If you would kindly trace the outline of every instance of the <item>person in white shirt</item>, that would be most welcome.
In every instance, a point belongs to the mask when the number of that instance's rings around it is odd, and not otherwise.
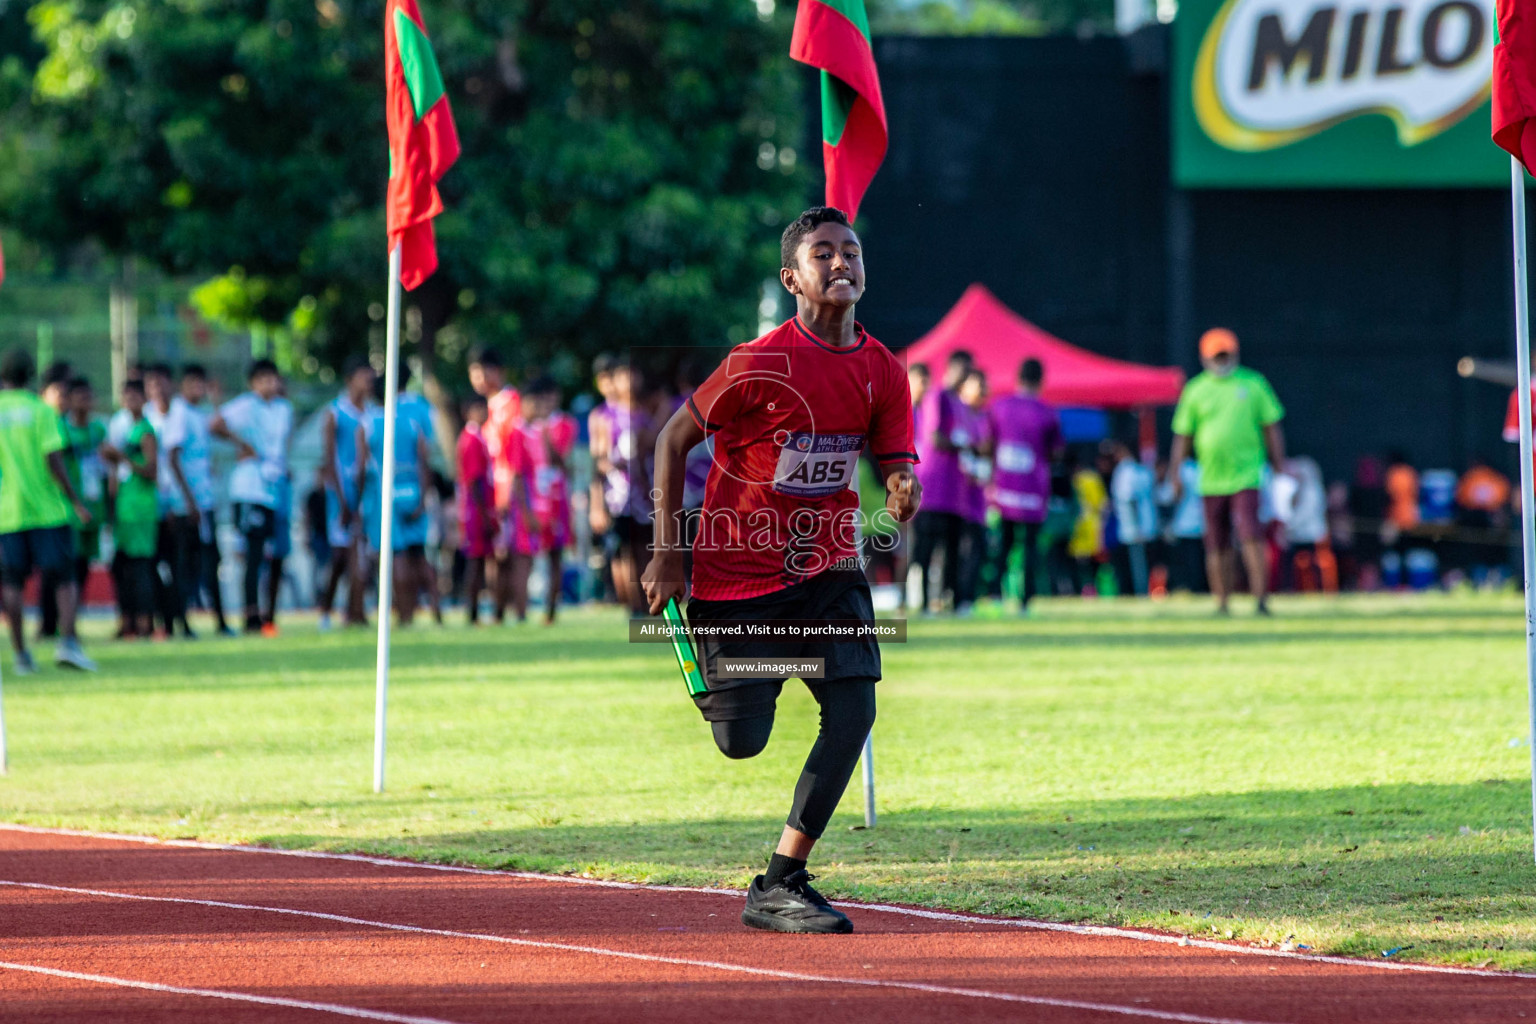
[[[1148,590],[1147,544],[1156,538],[1157,519],[1154,495],[1155,480],[1152,470],[1135,458],[1129,446],[1122,441],[1114,441],[1110,449],[1115,462],[1110,482],[1111,497],[1114,503],[1119,541],[1126,550],[1129,563],[1130,593],[1144,596]]]
[[[1199,466],[1195,459],[1188,457],[1176,471],[1183,487],[1178,491],[1165,479],[1158,489],[1158,502],[1169,509],[1167,532],[1170,548],[1170,589],[1202,594],[1207,588],[1204,560],[1204,511],[1199,485]],[[1166,473],[1161,475],[1166,478],[1172,474]]]
[[[191,571],[186,580],[185,594],[188,605],[200,604],[199,597],[208,603],[201,605],[213,613],[219,636],[234,636],[226,621],[219,578],[219,553],[217,531],[217,490],[212,463],[211,411],[205,407],[208,395],[208,378],[205,368],[197,364],[187,364],[181,369],[180,394],[172,401],[180,411],[181,437],[172,455],[190,490],[190,508],[196,511],[195,518],[189,515],[192,537]]]
[[[212,434],[235,444],[240,457],[229,478],[229,495],[245,548],[244,584],[245,632],[276,636],[275,601],[263,616],[259,600],[262,565],[279,520],[278,505],[287,473],[287,451],[292,429],[292,405],[280,395],[282,380],[274,362],[261,358],[253,363],[248,374],[249,391],[223,404],[209,426]]]
[[[119,406],[108,419],[106,430],[106,444],[113,449],[120,451],[124,449],[135,419],[127,409]],[[125,464],[108,465],[106,480],[108,509],[115,507],[119,486],[131,472]],[[114,554],[110,569],[115,593],[121,595],[128,590],[127,581],[122,577],[123,557],[114,542]],[[143,381],[143,368],[138,362],[126,366],[124,382]],[[129,633],[128,623],[122,615],[120,606],[119,622],[116,636],[121,639]]]
[[[162,362],[145,368],[145,386],[148,399],[144,412],[156,434],[159,450],[157,486],[161,511],[156,561],[165,571],[155,572],[156,605],[167,635],[174,636],[179,625],[184,638],[197,638],[186,618],[188,588],[194,574],[197,542],[196,505],[181,465],[181,451],[186,437],[185,406],[174,393],[171,368]]]

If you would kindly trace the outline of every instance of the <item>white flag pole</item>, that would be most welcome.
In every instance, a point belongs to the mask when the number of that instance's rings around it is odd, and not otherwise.
[[[875,827],[876,823],[875,796],[875,782],[873,764],[872,732],[866,736],[861,756],[865,825],[869,828]]]
[[[1527,677],[1531,732],[1533,839],[1536,843],[1536,582],[1532,579],[1536,564],[1536,502],[1533,498],[1533,463],[1529,299],[1527,276],[1525,189],[1524,170],[1520,162],[1511,155],[1511,172],[1516,334],[1517,392],[1521,470],[1521,513],[1527,653]]]
[[[379,486],[381,518],[377,618],[378,624],[374,753],[374,792],[383,793],[386,743],[386,710],[389,673],[393,554],[392,541],[396,419],[397,406],[401,288],[401,247],[397,243],[390,251],[385,377],[383,453]]]

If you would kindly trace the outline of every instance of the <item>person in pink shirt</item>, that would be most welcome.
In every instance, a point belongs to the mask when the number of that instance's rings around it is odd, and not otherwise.
[[[1019,371],[1019,390],[994,401],[988,411],[993,447],[994,472],[991,490],[991,502],[998,508],[1001,519],[1001,547],[998,557],[999,580],[1006,574],[1015,542],[1021,538],[1023,545],[1021,599],[1024,612],[1037,592],[1039,540],[1050,497],[1052,462],[1061,455],[1064,445],[1057,410],[1039,398],[1045,369],[1037,359],[1025,359]]]
[[[486,584],[486,561],[494,555],[494,541],[497,531],[490,454],[483,430],[488,416],[488,407],[484,398],[477,395],[466,402],[463,409],[465,424],[457,442],[458,481],[456,498],[462,545],[467,571],[466,605],[469,624],[478,624],[480,595]]]
[[[506,606],[511,597],[512,561],[509,539],[513,529],[510,521],[513,474],[508,458],[509,442],[523,418],[521,395],[508,383],[503,361],[495,349],[483,348],[472,354],[468,369],[471,386],[487,402],[488,416],[483,432],[490,456],[495,505],[501,537],[494,554],[497,567],[495,595],[495,617],[498,624],[504,620]]]
[[[579,431],[575,419],[558,408],[559,389],[550,377],[539,377],[529,384],[524,393],[526,418],[510,445],[510,462],[513,472],[512,597],[513,609],[519,621],[525,620],[528,601],[528,580],[534,557],[542,553],[548,557],[549,580],[545,616],[546,625],[555,621],[561,587],[563,550],[571,539],[571,507],[568,462]]]
[[[614,551],[611,535],[613,527],[612,518],[607,505],[607,476],[612,468],[611,454],[614,431],[613,403],[615,398],[614,371],[617,361],[612,354],[600,353],[592,363],[593,382],[601,400],[587,415],[588,446],[591,459],[591,469],[588,499],[588,519],[594,553],[602,557],[600,600],[614,600],[617,596],[613,585],[612,566]]]

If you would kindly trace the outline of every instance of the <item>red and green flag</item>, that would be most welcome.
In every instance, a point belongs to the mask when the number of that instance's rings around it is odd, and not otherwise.
[[[823,144],[827,205],[841,209],[852,220],[865,193],[885,155],[888,142],[887,123],[863,0],[799,0],[790,53],[792,58],[820,69],[823,124]]]
[[[385,13],[385,47],[390,174],[386,202],[387,227],[390,246],[401,245],[401,283],[407,290],[416,288],[437,269],[433,220],[444,208],[436,184],[460,155],[460,145],[442,77],[415,0],[388,0]]]
[[[1492,78],[1493,140],[1530,170],[1536,165],[1536,5],[1529,0],[1496,0],[1498,41],[1495,47]],[[1528,15],[1533,24],[1525,24]]]

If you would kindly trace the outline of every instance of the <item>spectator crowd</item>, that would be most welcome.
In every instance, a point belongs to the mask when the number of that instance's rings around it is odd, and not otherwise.
[[[0,360],[0,578],[16,672],[36,671],[22,617],[27,584],[35,578],[40,638],[56,638],[56,665],[94,669],[76,637],[77,613],[88,597],[111,593],[120,639],[196,637],[190,614],[203,611],[213,633],[274,635],[295,532],[301,533],[316,571],[313,590],[321,627],[365,624],[388,512],[395,615],[409,624],[423,606],[440,622],[445,603],[463,604],[469,622],[525,620],[541,579],[544,621],[553,622],[561,602],[597,598],[644,612],[639,580],[651,550],[654,447],[661,428],[712,367],[685,357],[669,385],[626,360],[602,355],[592,366],[595,391],[565,411],[554,379],[535,373],[516,387],[495,350],[473,352],[452,445],[438,444],[443,417],[401,371],[392,481],[382,481],[384,430],[381,375],[363,359],[342,368],[339,393],[319,411],[322,455],[314,478],[297,504],[290,455],[297,422],[282,373],[269,359],[251,363],[242,393],[221,402],[206,370],[196,364],[131,367],[106,418],[92,382],[60,362],[38,374],[28,353],[11,349]],[[1481,459],[1461,474],[1414,468],[1403,454],[1360,460],[1353,482],[1327,485],[1315,460],[1286,454],[1280,401],[1264,376],[1240,364],[1237,337],[1217,328],[1201,338],[1202,373],[1189,382],[1174,415],[1169,456],[1116,439],[1070,443],[1057,410],[1044,400],[1047,367],[1026,359],[1013,390],[995,397],[967,352],[954,352],[935,381],[930,366],[908,367],[924,503],[915,523],[905,529],[869,514],[867,572],[923,613],[971,614],[981,601],[1028,611],[1036,595],[1137,595],[1211,591],[1222,613],[1235,589],[1251,589],[1263,614],[1271,588],[1326,591],[1469,581],[1495,585],[1509,576],[1515,494],[1508,478]],[[707,441],[688,456],[684,505],[698,510],[714,457]],[[867,511],[883,508],[884,492],[873,467],[862,465],[857,486]],[[227,614],[221,566],[229,560],[231,586],[239,601]]]
[[[1327,482],[1316,459],[1287,454],[1281,426],[1284,408],[1266,378],[1241,364],[1236,336],[1218,327],[1201,338],[1202,372],[1187,384],[1172,420],[1173,442],[1166,457],[1118,439],[1068,443],[1058,413],[1040,398],[1046,369],[1033,359],[1023,362],[1014,392],[988,401],[986,379],[965,350],[951,354],[937,383],[927,365],[908,366],[925,493],[912,548],[911,605],[927,612],[971,613],[979,601],[1006,596],[1026,613],[1035,595],[1163,595],[1173,591],[1212,593],[1223,613],[1234,589],[1252,590],[1264,615],[1270,590],[1323,591],[1427,588],[1463,584],[1494,588],[1518,575],[1518,494],[1490,457],[1474,459],[1464,472],[1414,468],[1404,453],[1359,458],[1353,482]],[[1504,440],[1517,440],[1511,424]]]

